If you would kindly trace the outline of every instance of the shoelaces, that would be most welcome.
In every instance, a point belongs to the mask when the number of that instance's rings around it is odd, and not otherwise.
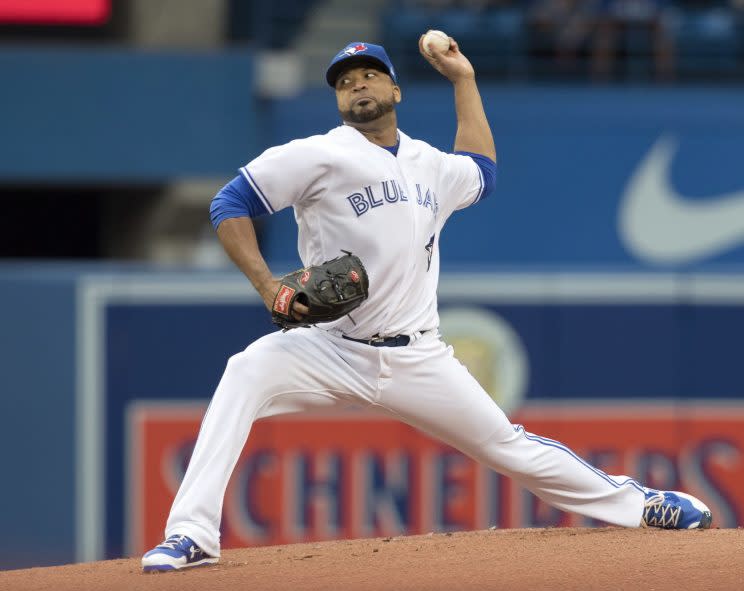
[[[160,548],[167,548],[175,551],[176,546],[180,544],[185,538],[185,536],[180,536],[172,536],[166,540],[162,543],[157,546]]]
[[[682,509],[680,506],[675,507],[669,503],[665,503],[665,497],[663,493],[659,493],[646,501],[644,509],[644,522],[649,526],[653,526],[665,528],[675,528],[679,520]]]

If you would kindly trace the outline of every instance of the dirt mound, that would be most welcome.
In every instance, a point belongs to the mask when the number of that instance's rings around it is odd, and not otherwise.
[[[182,572],[144,575],[140,570],[139,558],[0,572],[0,590],[128,590],[214,591],[244,589],[252,591],[271,590],[412,590],[499,589],[511,591],[549,589],[595,590],[739,590],[744,588],[744,529],[672,531],[608,528],[557,528],[484,531],[287,545],[224,551],[220,564]]]

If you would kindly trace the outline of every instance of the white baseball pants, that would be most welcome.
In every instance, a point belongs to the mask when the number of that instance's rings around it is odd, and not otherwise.
[[[508,476],[552,506],[617,525],[635,527],[640,525],[645,496],[640,485],[627,476],[610,476],[586,463],[558,442],[528,433],[520,426],[512,425],[503,412],[457,359],[434,330],[417,336],[406,347],[375,347],[345,339],[316,328],[271,333],[251,344],[246,350],[231,357],[204,418],[188,469],[175,499],[166,527],[166,537],[177,533],[189,536],[211,556],[220,556],[220,522],[226,486],[254,422],[258,418],[349,403],[367,405],[383,411],[452,446],[495,471]]]

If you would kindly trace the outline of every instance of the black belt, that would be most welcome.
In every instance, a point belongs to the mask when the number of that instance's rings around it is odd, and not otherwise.
[[[349,337],[342,334],[342,338],[352,341],[361,343],[376,347],[392,347],[407,346],[410,342],[410,336],[406,335],[401,335],[381,338],[381,337],[369,339],[358,339]]]

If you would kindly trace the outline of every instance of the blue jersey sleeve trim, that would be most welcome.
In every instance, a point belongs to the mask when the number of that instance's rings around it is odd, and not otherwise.
[[[233,180],[222,188],[213,199],[210,206],[210,219],[216,230],[220,223],[226,219],[238,217],[255,217],[270,213],[259,196],[243,176],[236,176]]]
[[[246,180],[254,190],[257,195],[261,200],[269,213],[274,213],[275,211],[266,197],[264,193],[260,188],[258,184],[248,170],[246,165],[239,170],[241,171]]]
[[[476,203],[482,199],[487,197],[493,190],[495,186],[497,169],[496,163],[490,158],[484,155],[463,151],[457,151],[456,154],[468,156],[472,158],[478,167],[481,186],[479,193],[473,203]]]

